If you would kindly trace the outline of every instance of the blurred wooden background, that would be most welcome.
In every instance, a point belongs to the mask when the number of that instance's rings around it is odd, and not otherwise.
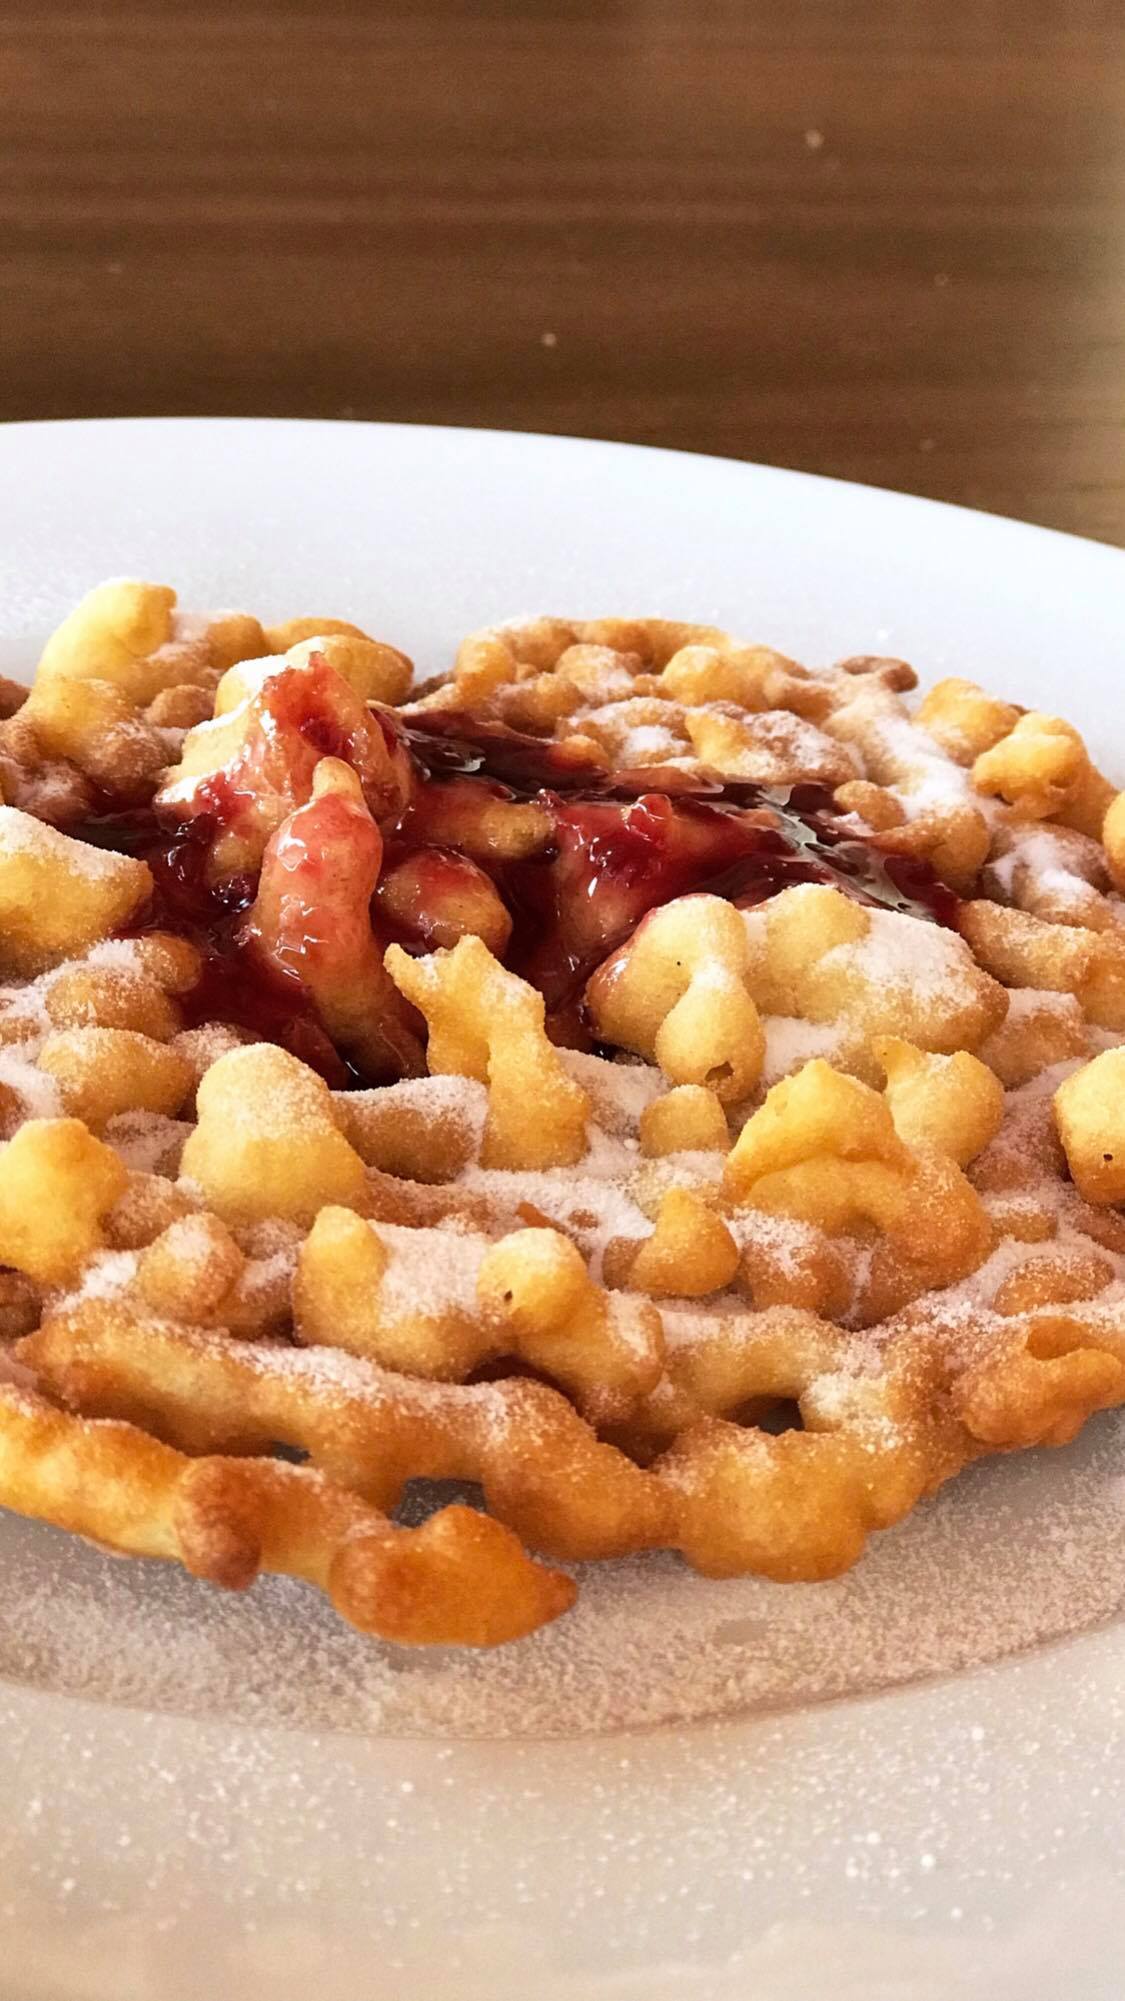
[[[1125,543],[1125,7],[1117,0],[357,0],[0,0],[0,418],[222,411],[394,419],[590,433],[769,460],[964,501]]]

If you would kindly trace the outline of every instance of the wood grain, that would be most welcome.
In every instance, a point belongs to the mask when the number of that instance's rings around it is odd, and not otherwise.
[[[192,4],[188,2],[0,4],[0,417],[224,411],[421,420],[616,436],[785,463],[965,501],[1125,543],[1125,9],[1091,0],[567,0],[417,0]]]

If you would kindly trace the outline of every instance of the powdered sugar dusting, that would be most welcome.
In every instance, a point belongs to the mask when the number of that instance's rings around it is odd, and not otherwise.
[[[625,1176],[597,1175],[580,1170],[547,1170],[516,1173],[471,1167],[459,1178],[461,1187],[488,1200],[497,1229],[515,1229],[535,1216],[547,1218],[572,1237],[589,1261],[592,1275],[599,1279],[604,1248],[615,1238],[639,1239],[649,1234],[651,1223],[628,1189]]]
[[[851,970],[876,989],[940,995],[955,990],[975,974],[974,964],[965,943],[955,934],[904,913],[870,909],[868,929],[859,941],[832,946],[821,962],[823,968],[838,964]]]
[[[80,1284],[66,1299],[65,1306],[72,1307],[94,1301],[107,1300],[118,1295],[131,1285],[136,1275],[139,1256],[134,1250],[97,1254],[87,1265]]]
[[[869,724],[872,743],[887,779],[912,818],[970,805],[987,817],[995,817],[995,802],[977,792],[969,772],[947,756],[930,732],[907,715],[889,710]]]
[[[98,941],[90,947],[81,960],[70,962],[58,971],[69,970],[71,966],[81,964],[104,969],[126,972],[135,972],[141,968],[143,961],[138,940],[127,938],[107,938]]]
[[[1021,1025],[1038,1015],[1050,1014],[1069,1024],[1082,1025],[1083,1019],[1081,1007],[1074,995],[1029,987],[1008,989],[1007,1022]]]
[[[104,1138],[112,1146],[126,1167],[132,1171],[164,1174],[174,1178],[178,1170],[180,1154],[193,1126],[158,1113],[134,1111],[115,1115],[107,1124]]]
[[[1096,1420],[1074,1447],[979,1465],[873,1544],[862,1565],[828,1584],[783,1586],[756,1579],[710,1581],[694,1575],[674,1556],[649,1556],[582,1568],[579,1603],[563,1621],[495,1654],[440,1649],[409,1655],[341,1626],[322,1599],[291,1580],[261,1579],[248,1594],[222,1594],[158,1564],[118,1563],[35,1524],[3,1522],[6,1588],[0,1603],[0,1675],[102,1701],[327,1729],[432,1736],[565,1736],[815,1701],[964,1668],[1106,1620],[1120,1613],[1125,1585],[1125,1418]],[[319,1366],[323,1351],[310,1361],[295,1353],[288,1366]],[[346,1377],[350,1358],[332,1357],[332,1366]]]
[[[798,1017],[764,1016],[762,1023],[766,1039],[766,1048],[761,1083],[767,1088],[814,1058],[820,1058],[832,1062],[840,1053],[846,1041],[846,1032],[840,1023],[812,1023]]]
[[[11,1089],[20,1100],[23,1116],[27,1118],[48,1119],[60,1116],[63,1110],[62,1098],[57,1079],[37,1066],[38,1042],[0,1046],[0,1083]]]
[[[107,881],[120,877],[124,865],[119,855],[72,838],[17,808],[0,805],[0,857],[24,856],[39,859],[49,858],[89,881]]]
[[[446,1115],[453,1115],[469,1124],[478,1134],[482,1133],[487,1115],[488,1101],[486,1087],[475,1080],[455,1073],[436,1073],[431,1075],[405,1079],[393,1084],[381,1087],[377,1095],[380,1108],[392,1108],[400,1104],[434,1118]],[[345,1105],[361,1111],[373,1094],[367,1090],[335,1092],[334,1097]]]
[[[749,1207],[730,1210],[725,1220],[740,1251],[755,1250],[766,1253],[779,1274],[797,1276],[811,1253],[816,1251],[824,1244],[821,1232],[814,1226],[798,1219]]]
[[[43,980],[39,979],[24,986],[0,988],[0,1022],[10,1038],[17,1027],[20,1035],[28,1040],[40,1038],[50,1032],[52,1025],[46,1006]]]
[[[651,1102],[671,1087],[658,1069],[645,1063],[617,1062],[569,1049],[560,1049],[558,1053],[564,1068],[589,1094],[596,1119],[610,1133],[634,1132],[643,1112]]]
[[[402,1226],[379,1225],[378,1237],[391,1254],[381,1279],[380,1308],[388,1317],[453,1313],[474,1316],[477,1310],[476,1279],[489,1240],[452,1228],[443,1228],[439,1235]]]

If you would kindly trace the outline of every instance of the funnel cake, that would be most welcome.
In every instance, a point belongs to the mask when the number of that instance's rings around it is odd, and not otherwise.
[[[271,1568],[308,1580],[358,1629],[404,1644],[492,1645],[528,1634],[574,1601],[574,1563],[667,1548],[710,1577],[828,1578],[977,1455],[1070,1439],[1092,1411],[1125,1400],[1125,807],[1071,726],[950,678],[911,708],[912,669],[860,655],[818,672],[714,628],[659,620],[539,618],[470,635],[447,673],[417,687],[401,650],[341,619],[184,615],[170,587],[121,581],[94,590],[49,640],[30,691],[0,721],[0,975],[0,1503],[127,1553],[164,1557],[227,1589]],[[470,1489],[408,1528],[394,1516],[418,1480]]]

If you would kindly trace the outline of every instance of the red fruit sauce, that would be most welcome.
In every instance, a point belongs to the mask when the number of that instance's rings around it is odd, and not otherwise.
[[[711,780],[661,767],[608,774],[577,750],[460,714],[430,711],[417,724],[374,710],[389,749],[408,747],[415,775],[409,811],[382,828],[390,860],[426,846],[427,801],[450,780],[475,782],[494,802],[535,802],[553,830],[539,851],[520,859],[480,860],[514,921],[506,962],[545,994],[549,1024],[559,1040],[591,1046],[581,1015],[581,991],[594,968],[626,939],[646,912],[686,893],[706,891],[748,908],[797,883],[827,883],[858,900],[956,928],[959,900],[922,861],[881,853],[875,836],[859,837],[834,812],[830,790],[810,783],[779,789]],[[204,972],[184,1004],[188,1026],[210,1020],[234,1023],[290,1049],[337,1086],[361,1081],[322,1030],[299,982],[268,963],[242,935],[257,879],[243,874],[212,885],[206,878],[210,848],[229,805],[222,772],[196,790],[191,819],[177,822],[153,807],[97,817],[75,831],[84,839],[144,857],[154,874],[154,894],[141,928],[174,930],[204,949]],[[425,950],[426,913],[420,912],[415,936],[398,924],[394,934],[415,950]],[[347,745],[333,739],[325,753],[347,755]],[[446,824],[439,844],[451,847]]]

